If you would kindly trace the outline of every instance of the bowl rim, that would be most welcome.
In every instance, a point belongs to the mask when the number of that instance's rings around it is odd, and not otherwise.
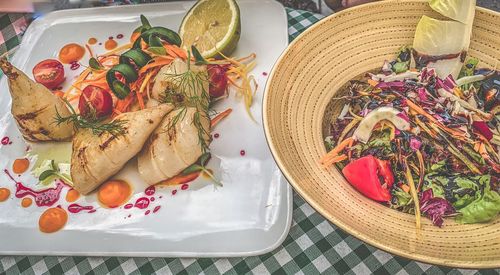
[[[270,90],[270,84],[275,77],[277,66],[282,63],[285,57],[292,48],[305,36],[319,28],[326,23],[332,18],[344,15],[343,14],[352,12],[361,7],[383,5],[387,2],[392,2],[394,3],[403,2],[403,0],[384,0],[382,1],[377,1],[346,9],[328,16],[315,23],[296,37],[281,54],[274,64],[266,82],[262,101],[263,101],[262,115],[264,134],[267,144],[275,161],[285,178],[297,193],[316,211],[327,220],[335,225],[350,235],[365,243],[394,255],[400,256],[410,260],[431,264],[456,268],[479,269],[492,269],[500,267],[500,261],[495,262],[494,260],[486,261],[472,261],[446,260],[436,257],[419,254],[415,254],[380,243],[378,240],[368,238],[362,233],[350,227],[334,216],[329,214],[326,210],[314,201],[297,183],[292,180],[292,177],[279,154],[277,149],[270,135],[269,120],[267,113]],[[476,6],[476,12],[478,11],[500,17],[500,12],[481,7]],[[408,2],[428,2],[428,0],[404,0]]]

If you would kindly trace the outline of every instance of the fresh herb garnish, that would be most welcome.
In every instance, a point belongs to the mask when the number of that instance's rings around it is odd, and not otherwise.
[[[89,67],[96,70],[100,70],[104,68],[103,66],[96,58],[92,57],[89,60]]]
[[[199,143],[202,149],[203,153],[207,152],[209,143],[208,145],[206,138],[209,134],[203,125],[202,120],[204,119],[208,119],[208,115],[210,98],[208,90],[204,87],[209,83],[208,74],[204,71],[196,71],[192,70],[190,62],[190,52],[188,52],[187,71],[179,74],[175,73],[166,75],[168,76],[172,86],[167,89],[161,99],[162,103],[167,103],[174,104],[179,110],[170,122],[166,130],[168,131],[174,128],[177,123],[185,117],[188,107],[193,107],[197,110],[193,116],[193,123],[198,131],[198,135]]]
[[[192,47],[191,45],[191,50],[195,59],[195,65],[205,65],[209,63],[203,58],[203,57],[197,48],[193,45]]]
[[[68,101],[64,100],[71,114],[65,117],[61,116],[61,115],[56,108],[56,113],[55,122],[58,126],[63,123],[72,123],[76,129],[90,129],[94,135],[100,135],[106,132],[114,136],[123,135],[125,132],[124,124],[128,121],[124,120],[115,120],[108,122],[104,122],[104,120],[97,118],[95,109],[91,108],[89,115],[84,117],[76,112],[73,107]]]
[[[211,178],[211,179],[216,186],[222,187],[223,185],[206,167],[206,165],[211,157],[211,153],[204,153],[199,159],[197,163],[193,164],[181,172],[182,175],[186,175],[201,171]]]

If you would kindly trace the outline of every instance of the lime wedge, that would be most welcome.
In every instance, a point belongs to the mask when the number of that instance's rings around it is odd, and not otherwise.
[[[188,11],[183,20],[180,27],[179,34],[182,39],[182,47],[187,50],[193,45],[197,48],[204,58],[217,57],[221,53],[227,56],[233,52],[239,40],[241,28],[239,7],[234,0],[200,0]]]

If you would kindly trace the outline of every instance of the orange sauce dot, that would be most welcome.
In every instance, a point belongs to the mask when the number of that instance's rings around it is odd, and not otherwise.
[[[64,63],[68,64],[72,62],[79,61],[85,54],[85,48],[75,43],[71,43],[66,45],[60,50],[59,55],[59,60],[63,63]]]
[[[110,180],[101,185],[98,191],[98,200],[104,207],[111,208],[115,208],[120,206],[127,202],[132,192],[131,186],[127,182],[120,180]]]
[[[88,44],[93,45],[97,43],[97,39],[95,38],[89,38],[88,40]]]
[[[12,168],[13,172],[17,174],[21,174],[28,170],[30,162],[27,158],[24,158],[20,159],[16,159],[13,164]]]
[[[33,201],[32,200],[31,198],[23,198],[21,202],[21,206],[25,208],[29,207],[31,206]]]
[[[108,39],[105,43],[105,49],[107,50],[111,50],[117,47],[118,43],[114,40],[112,39]]]
[[[39,221],[39,228],[41,232],[48,233],[53,233],[62,229],[65,225],[68,219],[68,214],[64,209],[57,207],[53,208],[49,208],[40,216]]]
[[[5,201],[9,198],[10,194],[10,190],[6,188],[0,188],[0,202],[4,202]]]
[[[66,197],[66,201],[69,202],[75,202],[80,197],[80,193],[76,190],[75,189],[71,189],[67,192]]]

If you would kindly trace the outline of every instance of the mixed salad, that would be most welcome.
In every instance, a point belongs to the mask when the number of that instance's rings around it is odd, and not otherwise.
[[[324,141],[329,152],[321,160],[322,166],[329,167],[334,164],[341,170],[347,181],[366,197],[403,212],[415,214],[417,225],[420,229],[420,216],[429,217],[434,225],[442,226],[444,217],[454,217],[458,223],[479,223],[493,221],[500,212],[500,156],[500,71],[482,68],[480,60],[466,56],[472,21],[470,16],[464,19],[474,8],[474,1],[430,1],[432,7],[446,16],[464,21],[441,21],[424,16],[418,25],[413,46],[402,47],[393,61],[385,61],[380,71],[368,73],[358,80],[351,81],[346,87],[345,95],[333,101],[342,100],[344,105],[340,114],[330,123],[330,134]],[[459,44],[453,53],[446,44],[451,41],[443,38],[450,36]],[[450,2],[456,3],[449,7]]]

